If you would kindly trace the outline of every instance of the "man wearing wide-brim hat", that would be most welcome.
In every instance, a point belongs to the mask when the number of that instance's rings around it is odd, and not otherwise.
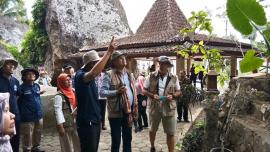
[[[148,96],[149,109],[150,129],[149,133],[151,146],[150,152],[156,152],[155,145],[155,141],[156,133],[159,127],[160,122],[162,122],[164,131],[167,136],[167,144],[169,152],[174,152],[175,141],[174,136],[176,132],[176,120],[175,116],[176,106],[176,99],[180,94],[180,88],[179,81],[176,75],[169,72],[169,70],[173,65],[169,57],[165,56],[160,56],[158,61],[160,66],[159,69],[152,73],[150,75],[146,80],[144,84],[144,89],[143,93]]]
[[[0,61],[0,92],[2,93],[9,92],[10,94],[9,104],[10,110],[11,113],[15,114],[15,119],[16,135],[11,138],[11,142],[12,148],[14,152],[18,152],[19,151],[20,133],[20,116],[18,107],[17,102],[17,97],[19,93],[19,86],[20,88],[19,82],[16,78],[12,76],[12,75],[17,67],[18,66],[18,62],[14,59],[10,58],[2,58]]]
[[[111,69],[105,73],[100,93],[101,97],[107,97],[108,117],[110,123],[111,133],[111,151],[114,152],[119,151],[120,147],[121,139],[121,135],[123,140],[123,152],[131,152],[132,131],[132,127],[133,121],[137,121],[138,108],[136,92],[134,77],[127,71],[126,66],[126,59],[124,54],[116,50],[112,55],[111,60]]]
[[[42,132],[43,128],[43,113],[41,100],[40,96],[42,93],[39,84],[35,83],[39,76],[39,72],[35,69],[30,67],[21,71],[22,79],[23,82],[20,87],[20,91],[21,93],[18,100],[18,105],[20,110],[21,118],[21,131],[22,145],[23,151],[40,152],[44,152],[44,151],[40,149],[40,145]]]
[[[83,55],[83,66],[77,71],[75,77],[75,83],[76,97],[78,102],[77,109],[77,117],[76,121],[77,123],[78,129],[77,129],[80,140],[81,150],[83,152],[98,152],[98,147],[100,135],[101,121],[101,115],[100,104],[98,101],[98,89],[95,80],[96,77],[99,76],[109,59],[110,59],[111,55],[117,47],[113,37],[109,45],[107,50],[101,59],[100,58],[97,52],[93,50],[88,52]]]

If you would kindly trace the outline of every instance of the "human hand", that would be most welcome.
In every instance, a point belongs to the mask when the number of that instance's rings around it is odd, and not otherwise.
[[[111,52],[115,52],[114,51],[118,46],[114,39],[114,36],[113,36],[110,43],[108,48],[108,52],[113,53]]]
[[[119,88],[117,92],[119,93],[117,94],[121,94],[127,91],[127,88],[124,86],[123,86]]]
[[[59,126],[59,130],[58,131],[60,136],[64,136],[65,132],[65,130],[63,126],[61,126],[63,125]]]
[[[155,100],[159,100],[161,98],[156,94],[154,94],[153,99]]]
[[[167,99],[170,103],[173,99],[173,95],[167,95]]]

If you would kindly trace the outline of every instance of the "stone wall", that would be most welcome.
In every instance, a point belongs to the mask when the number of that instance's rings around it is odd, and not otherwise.
[[[266,77],[265,74],[257,74],[244,77],[234,78],[230,83],[230,90],[227,90],[222,96],[222,100],[213,98],[213,100],[209,102],[216,106],[211,109],[220,113],[211,116],[207,119],[214,117],[219,119],[210,119],[217,123],[214,123],[217,129],[209,130],[205,130],[208,132],[216,132],[214,139],[210,139],[205,142],[210,143],[216,140],[218,141],[211,147],[213,148],[221,145],[220,137],[224,137],[224,145],[228,148],[235,152],[270,152],[270,77]]]

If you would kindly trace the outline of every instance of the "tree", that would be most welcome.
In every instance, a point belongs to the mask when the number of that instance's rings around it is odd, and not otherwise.
[[[28,62],[28,64],[32,65],[33,66],[37,66],[44,63],[49,41],[47,31],[46,33],[45,24],[46,10],[44,0],[36,0],[35,5],[34,3],[32,12],[33,20],[31,24],[30,25],[30,29],[26,34],[22,42],[22,50],[23,48],[22,54]]]
[[[24,2],[21,0],[0,0],[0,16],[6,16],[10,17],[19,21],[25,21],[27,20],[26,13],[26,9],[24,7]]]
[[[191,27],[184,28],[180,30],[180,34],[186,39],[190,39],[183,44],[185,45],[178,46],[179,50],[177,53],[186,58],[187,58],[194,55],[195,54],[201,54],[202,56],[203,61],[207,63],[207,67],[205,70],[202,65],[196,65],[195,72],[196,74],[200,71],[204,71],[205,75],[209,70],[214,70],[220,74],[218,78],[220,84],[223,85],[225,81],[229,78],[227,71],[225,69],[226,63],[224,59],[220,53],[221,52],[220,50],[215,48],[209,49],[207,46],[208,41],[212,38],[212,34],[213,28],[211,21],[211,19],[209,18],[207,13],[203,11],[198,11],[200,12],[192,12],[192,15],[188,20],[191,25]],[[204,41],[202,40],[198,42],[197,42],[196,38],[197,34],[201,32],[206,32],[208,36],[208,40]]]

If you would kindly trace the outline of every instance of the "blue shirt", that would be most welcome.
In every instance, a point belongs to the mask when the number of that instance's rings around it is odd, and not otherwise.
[[[43,116],[42,105],[40,95],[40,86],[36,83],[35,83],[32,85],[27,84],[23,83],[20,87],[20,93],[21,93],[19,97],[18,103],[21,116],[21,122],[34,122],[40,120]]]
[[[100,103],[98,100],[98,89],[95,82],[95,79],[94,79],[87,83],[86,84],[83,80],[84,75],[87,73],[84,69],[80,69],[76,72],[75,79],[75,88],[76,92],[75,92],[78,104],[77,107],[77,124],[79,127],[84,126],[88,126],[92,124],[90,123],[95,123],[97,124],[101,122],[101,116]]]
[[[9,102],[10,110],[11,113],[15,114],[15,118],[17,122],[18,121],[20,120],[20,115],[17,102],[17,98],[19,95],[19,89],[20,85],[18,80],[14,77],[12,75],[10,79],[8,79],[3,76],[3,73],[0,69],[0,92],[3,93],[9,92],[10,94]]]

